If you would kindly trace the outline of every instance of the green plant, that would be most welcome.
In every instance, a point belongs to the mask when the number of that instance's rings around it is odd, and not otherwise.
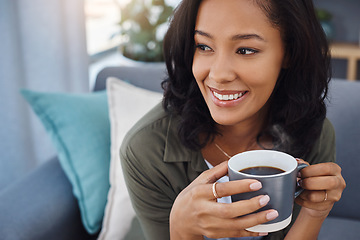
[[[332,21],[333,16],[332,15],[330,12],[324,9],[316,9],[316,15],[325,33],[328,40],[331,41],[333,40],[335,33],[335,28]]]
[[[332,14],[328,11],[324,9],[316,9],[316,14],[319,21],[330,21],[332,18]]]
[[[164,0],[133,0],[122,9],[121,10],[120,33],[123,40],[120,47],[123,55],[131,59],[149,62],[158,62],[164,60],[162,46],[164,34],[167,28],[167,23],[170,15],[172,14],[173,8],[167,5]]]

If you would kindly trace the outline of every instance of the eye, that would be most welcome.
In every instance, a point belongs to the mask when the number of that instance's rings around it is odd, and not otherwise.
[[[212,51],[212,49],[208,46],[204,44],[197,44],[196,47],[198,49],[201,51],[205,52]]]
[[[248,48],[239,48],[237,52],[238,53],[242,55],[252,55],[258,53],[259,51],[254,49]]]

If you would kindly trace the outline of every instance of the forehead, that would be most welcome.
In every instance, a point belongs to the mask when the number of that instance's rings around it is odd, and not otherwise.
[[[219,34],[232,34],[239,31],[263,33],[264,34],[276,30],[260,6],[253,0],[203,0],[200,5],[198,12],[196,23],[196,29],[204,30]]]

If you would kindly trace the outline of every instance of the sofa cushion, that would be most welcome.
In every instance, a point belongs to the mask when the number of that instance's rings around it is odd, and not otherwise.
[[[111,153],[110,176],[110,187],[102,229],[98,239],[102,240],[123,239],[130,228],[135,214],[131,204],[124,180],[120,162],[119,153],[120,146],[125,135],[130,128],[148,111],[154,106],[161,101],[162,97],[161,93],[151,91],[137,87],[115,78],[108,78],[107,83],[108,98],[111,129]]]
[[[107,95],[105,91],[94,93],[73,94],[67,93],[44,93],[26,90],[22,90],[22,94],[29,103],[43,124],[50,135],[57,150],[60,163],[66,175],[69,179],[72,185],[73,193],[78,202],[81,214],[82,221],[86,229],[90,233],[94,233],[99,231],[102,222],[106,201],[107,194],[109,187],[110,142],[110,125],[108,115]]]

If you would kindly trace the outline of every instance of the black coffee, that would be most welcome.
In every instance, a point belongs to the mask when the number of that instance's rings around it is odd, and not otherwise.
[[[257,167],[251,167],[240,170],[239,172],[254,175],[272,175],[281,173],[286,172],[283,170],[278,168],[266,166],[259,166]]]

